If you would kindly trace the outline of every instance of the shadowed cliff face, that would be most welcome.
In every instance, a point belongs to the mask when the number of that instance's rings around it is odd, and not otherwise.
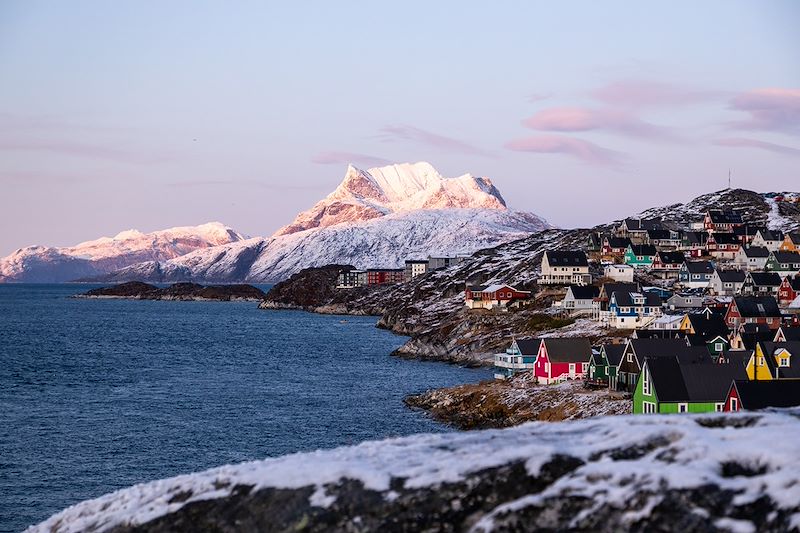
[[[141,485],[73,506],[31,530],[65,533],[77,531],[149,532],[216,531],[257,532],[282,531],[603,531],[788,531],[800,521],[800,474],[796,468],[796,443],[800,435],[800,411],[787,411],[755,414],[694,416],[690,415],[622,416],[563,423],[534,423],[504,430],[413,436],[226,467]]]

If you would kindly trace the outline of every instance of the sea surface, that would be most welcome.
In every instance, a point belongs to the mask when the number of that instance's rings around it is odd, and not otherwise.
[[[402,405],[403,396],[426,389],[488,379],[490,370],[462,368],[441,363],[402,360],[388,355],[406,339],[375,328],[375,317],[324,316],[292,311],[261,311],[255,303],[106,300],[73,299],[72,295],[95,287],[90,285],[0,285],[0,531],[19,531],[70,505],[129,485],[226,464],[419,432],[441,432],[449,429]]]

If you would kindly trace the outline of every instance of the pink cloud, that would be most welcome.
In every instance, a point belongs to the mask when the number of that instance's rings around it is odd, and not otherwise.
[[[725,93],[718,91],[701,91],[667,83],[638,80],[625,80],[612,83],[594,90],[589,94],[595,99],[611,105],[637,108],[642,107],[650,107],[684,105],[697,103],[720,98]]]
[[[527,127],[538,130],[576,132],[574,131],[606,130],[637,137],[658,138],[665,139],[674,137],[667,129],[642,120],[630,113],[617,110],[598,110],[576,107],[549,108],[538,112],[522,122]]]
[[[734,110],[744,112],[750,115],[747,119],[728,124],[738,129],[775,131],[793,134],[800,134],[800,89],[784,88],[765,88],[749,91],[735,96],[730,103],[730,108]]]
[[[726,138],[714,141],[714,144],[721,146],[732,147],[748,147],[760,149],[775,153],[793,156],[800,157],[800,149],[795,148],[775,143],[745,138]]]
[[[381,128],[381,139],[388,141],[410,141],[426,145],[446,151],[486,157],[495,157],[495,155],[488,151],[468,143],[452,138],[430,132],[416,127],[405,125],[387,126]]]
[[[340,151],[329,151],[315,154],[310,161],[317,164],[343,164],[356,163],[369,166],[382,166],[392,164],[389,160],[365,154]]]
[[[539,135],[512,140],[505,144],[506,148],[514,151],[540,153],[559,153],[576,158],[587,163],[610,166],[619,166],[626,157],[623,153],[604,148],[591,142],[573,137],[553,135]]]

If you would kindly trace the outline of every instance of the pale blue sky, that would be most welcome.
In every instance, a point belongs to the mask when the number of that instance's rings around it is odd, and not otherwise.
[[[28,244],[65,245],[130,228],[148,230],[220,220],[247,234],[266,236],[333,189],[344,175],[347,159],[365,168],[377,161],[429,161],[448,177],[468,172],[491,177],[513,208],[535,212],[564,227],[601,223],[651,206],[684,200],[724,186],[731,166],[735,185],[762,190],[800,188],[800,2],[640,2],[411,2],[389,3],[347,2],[119,2],[4,0],[0,10],[0,256]]]

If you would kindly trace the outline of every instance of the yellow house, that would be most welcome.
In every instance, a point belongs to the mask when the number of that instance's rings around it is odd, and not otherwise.
[[[746,365],[746,372],[749,380],[767,380],[798,377],[797,374],[800,373],[800,360],[796,361],[793,367],[792,363],[792,354],[788,348],[792,348],[797,353],[797,348],[800,347],[800,343],[788,343],[788,347],[769,342],[758,342],[753,352]]]
[[[763,342],[758,342],[753,353],[747,363],[746,368],[746,372],[749,380],[771,380],[775,378],[773,371],[775,364],[771,354],[767,354]]]
[[[787,251],[791,252],[796,251],[800,251],[800,232],[793,232],[789,233],[785,233],[784,240],[780,246],[778,251]]]

